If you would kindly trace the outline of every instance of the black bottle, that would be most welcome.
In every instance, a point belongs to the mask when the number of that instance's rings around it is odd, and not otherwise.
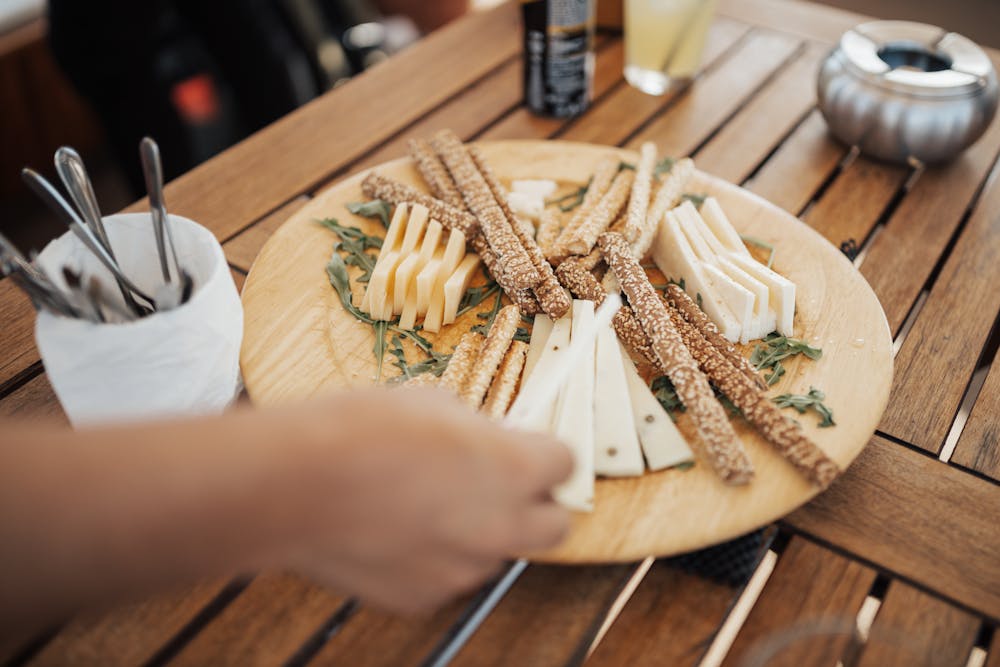
[[[595,20],[593,0],[521,0],[524,22],[524,80],[525,102],[533,112],[556,117],[569,117],[578,115],[586,109],[591,99],[594,64],[594,30]]]

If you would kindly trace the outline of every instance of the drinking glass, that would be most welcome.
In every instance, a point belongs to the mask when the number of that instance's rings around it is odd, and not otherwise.
[[[716,0],[625,0],[625,45],[626,55],[624,73],[626,79],[631,85],[648,94],[662,95],[676,82],[689,79],[698,67],[715,6]]]

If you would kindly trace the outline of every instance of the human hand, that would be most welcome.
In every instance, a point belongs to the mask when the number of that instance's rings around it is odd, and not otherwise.
[[[321,581],[392,610],[411,611],[431,607],[480,584],[498,570],[504,560],[516,554],[553,547],[562,540],[569,526],[569,513],[550,498],[549,490],[569,475],[573,463],[568,449],[548,436],[509,430],[473,413],[447,393],[431,389],[400,389],[390,392],[375,390],[340,395],[332,411],[328,401],[298,410],[297,431],[305,434],[307,468],[297,481],[300,497],[308,500],[289,564]],[[346,444],[331,447],[331,439]]]

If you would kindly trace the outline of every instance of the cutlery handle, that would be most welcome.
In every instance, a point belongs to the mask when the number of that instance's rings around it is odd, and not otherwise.
[[[170,283],[171,279],[166,254],[164,234],[164,229],[166,222],[166,210],[162,190],[163,181],[161,161],[158,146],[152,138],[144,137],[140,143],[140,154],[150,205],[162,273],[165,282]]]
[[[54,161],[56,169],[72,200],[79,210],[85,222],[113,259],[116,259],[102,222],[102,218],[96,195],[82,159],[74,149],[64,146],[57,150]]]

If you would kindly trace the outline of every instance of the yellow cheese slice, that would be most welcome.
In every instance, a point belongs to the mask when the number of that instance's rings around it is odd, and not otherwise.
[[[396,208],[385,237],[360,308],[374,317],[379,317],[383,309],[385,298],[385,288],[388,280],[399,260],[399,250],[406,226],[408,215],[408,208],[406,204],[400,204]]]
[[[522,387],[531,374],[535,367],[543,351],[553,327],[553,321],[547,315],[539,313],[534,318],[529,347],[526,357],[521,379]]]
[[[439,246],[435,251],[434,255],[417,276],[415,281],[417,292],[417,313],[418,317],[423,317],[426,313],[430,305],[431,298],[441,264],[445,253],[445,249]]]
[[[479,255],[471,253],[466,255],[452,275],[446,280],[444,290],[445,298],[443,324],[451,324],[456,320],[460,303],[479,264]]]
[[[411,292],[415,293],[415,285],[413,279],[432,257],[440,242],[443,232],[443,227],[439,222],[432,220],[428,223],[419,252],[411,254],[403,259],[396,270],[394,284],[393,313],[398,315],[403,313],[407,295]],[[399,324],[409,330],[413,326],[403,326],[402,318]]]
[[[442,257],[432,289],[432,293],[423,326],[426,331],[433,332],[439,332],[443,323],[445,294],[445,284],[450,276],[455,272],[465,254],[466,241],[465,236],[461,231],[453,230],[450,234],[448,242]]]
[[[400,263],[410,256],[414,254],[423,237],[428,220],[428,209],[420,205],[413,205],[410,210],[410,215],[407,221],[406,229],[395,261],[391,262],[385,285],[385,292],[381,299],[381,310],[375,312],[380,312],[383,320],[393,320],[394,309],[395,275]],[[379,297],[376,292],[372,297]],[[373,311],[376,305],[373,301]]]

